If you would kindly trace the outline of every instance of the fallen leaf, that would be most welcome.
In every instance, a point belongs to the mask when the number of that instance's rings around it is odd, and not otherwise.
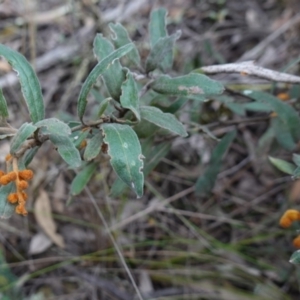
[[[56,225],[52,217],[52,214],[50,202],[48,195],[44,190],[41,190],[39,195],[35,202],[34,207],[34,214],[37,221],[37,222],[43,230],[53,242],[54,243],[61,248],[65,248],[65,244],[63,238],[60,234],[56,233]]]
[[[42,253],[48,249],[52,244],[52,242],[50,238],[48,236],[41,232],[42,233],[38,233],[33,236],[30,242],[29,249],[29,254],[33,255]]]
[[[61,213],[63,212],[65,207],[64,203],[66,202],[66,188],[65,181],[62,174],[59,174],[59,175],[56,180],[54,185],[53,200],[53,207],[54,211]]]

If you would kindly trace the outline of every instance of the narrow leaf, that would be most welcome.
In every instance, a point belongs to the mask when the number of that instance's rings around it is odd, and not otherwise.
[[[188,135],[182,124],[176,119],[174,115],[168,113],[164,113],[156,107],[144,106],[142,107],[141,108],[141,117],[149,122],[154,124],[160,127],[168,130],[176,134],[180,135],[184,137]]]
[[[15,205],[12,204],[8,202],[7,198],[9,194],[13,192],[15,188],[15,185],[12,183],[7,184],[9,185],[1,186],[0,189],[0,218],[7,219],[11,217],[15,210]]]
[[[114,51],[109,55],[105,58],[100,61],[93,69],[86,79],[81,89],[80,94],[78,100],[78,108],[77,106],[78,115],[82,121],[83,115],[84,115],[87,103],[87,97],[90,90],[95,83],[98,77],[109,68],[114,60],[119,58],[125,55],[134,48],[133,44],[128,44]]]
[[[11,142],[10,149],[10,153],[12,154],[16,154],[16,153],[20,148],[23,143],[33,134],[36,129],[37,131],[37,127],[31,124],[26,122],[20,127],[18,131],[15,135]]]
[[[111,64],[109,68],[102,74],[104,81],[107,87],[109,93],[114,100],[119,100],[121,93],[121,87],[122,83],[125,79],[125,76],[123,72],[122,67],[119,60],[114,60]],[[108,55],[114,51],[114,47],[108,39],[104,38],[102,34],[97,34],[94,40],[93,49],[95,55],[99,61],[105,59]]]
[[[119,48],[127,44],[132,43],[132,40],[131,40],[127,31],[120,23],[110,23],[109,26],[115,35],[116,36],[112,36],[112,39],[114,44],[116,48]],[[128,58],[129,62],[137,66],[141,65],[140,64],[140,55],[135,45],[133,49],[133,50],[129,52],[126,56]]]
[[[7,118],[9,116],[7,107],[7,103],[5,97],[4,97],[2,89],[0,87],[0,117],[3,118]]]
[[[294,252],[291,257],[289,261],[291,263],[296,265],[300,264],[300,250],[298,250]]]
[[[164,94],[178,96],[183,96],[188,97],[191,99],[203,101],[210,95],[217,94],[221,94],[225,88],[220,83],[211,79],[204,75],[195,73],[190,73],[190,74],[183,76],[172,78],[166,75],[161,76],[155,80],[151,87],[155,91],[159,93]]]
[[[70,191],[73,196],[80,194],[85,187],[88,183],[93,175],[97,168],[97,164],[93,163],[91,163],[87,165],[76,175],[72,182]]]
[[[126,81],[124,81],[121,88],[122,90],[122,94],[120,100],[122,107],[126,108],[132,111],[137,119],[138,120],[140,120],[139,99],[138,93],[138,89],[135,81],[132,75],[128,69],[126,77]]]
[[[89,140],[88,140],[86,148],[83,156],[84,158],[84,160],[89,161],[97,157],[100,152],[102,143],[103,143],[103,138],[101,133],[99,132],[98,132]]]
[[[35,73],[33,69],[24,56],[17,52],[1,44],[0,45],[0,55],[3,56],[17,73],[19,77],[20,82],[23,95],[27,105],[32,122],[34,123],[40,120],[44,119],[44,106],[42,94],[40,84]]]
[[[36,123],[35,126],[40,127],[45,127],[44,133],[47,134],[65,135],[69,135],[71,134],[71,130],[69,126],[65,123],[55,118],[48,118],[50,119],[45,119]]]
[[[179,30],[178,32],[170,36],[164,37],[165,38],[160,38],[150,51],[146,61],[146,72],[148,73],[156,69],[160,69],[164,72],[168,71],[172,66],[173,62],[173,50],[176,40],[180,37],[181,33]]]
[[[300,166],[300,155],[299,154],[295,154],[294,152],[293,157],[293,161],[299,168]]]
[[[57,150],[60,155],[63,159],[70,167],[75,168],[79,167],[81,164],[81,159],[80,154],[78,150],[73,143],[70,137],[68,136],[64,136],[52,134],[50,134],[49,137],[50,141],[57,147]]]
[[[244,91],[244,94],[253,99],[260,102],[268,104],[274,112],[276,112],[281,120],[289,130],[292,136],[296,142],[300,139],[300,118],[297,112],[293,107],[274,96],[268,93],[260,91],[250,91],[246,90],[248,91]]]
[[[293,164],[288,162],[281,159],[276,158],[269,156],[269,159],[272,164],[278,169],[283,172],[290,175],[293,175],[294,171],[297,168]]]
[[[233,131],[226,134],[215,148],[212,153],[211,160],[209,166],[201,177],[199,177],[197,181],[195,186],[195,190],[197,195],[207,195],[211,191],[215,184],[215,182],[220,171],[221,166],[222,162],[222,158],[229,148],[236,135],[236,131]]]
[[[151,47],[152,47],[157,43],[160,38],[165,37],[168,35],[166,28],[166,16],[167,12],[165,8],[159,8],[159,9],[152,11],[150,17],[149,27],[150,43]]]
[[[110,161],[112,166],[114,170],[117,174],[128,186],[134,190],[138,197],[141,197],[143,194],[143,190],[144,178],[142,170],[143,166],[143,156],[142,156],[140,143],[135,133],[130,126],[126,125],[116,124],[110,124],[106,123],[101,126],[104,136],[104,141],[108,146],[108,153],[111,159]]]
[[[275,117],[271,119],[271,127],[275,133],[275,137],[278,143],[284,148],[291,151],[296,148],[296,144],[291,133],[290,129],[287,124],[278,117]]]

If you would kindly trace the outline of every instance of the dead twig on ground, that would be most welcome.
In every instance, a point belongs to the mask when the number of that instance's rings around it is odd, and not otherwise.
[[[200,68],[206,74],[230,73],[240,73],[243,75],[251,75],[259,77],[265,79],[278,82],[291,83],[300,83],[300,77],[293,75],[276,71],[261,67],[256,65],[254,61],[245,61],[247,62],[233,63],[218,65],[213,65]]]

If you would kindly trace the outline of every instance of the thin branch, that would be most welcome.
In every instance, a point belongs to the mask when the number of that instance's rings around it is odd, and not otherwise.
[[[204,73],[208,74],[229,73],[240,73],[243,75],[251,75],[255,76],[269,80],[278,82],[291,83],[300,83],[300,77],[293,75],[272,70],[255,65],[254,61],[248,61],[244,62],[238,63],[233,63],[218,65],[213,65],[200,68]]]
[[[133,277],[131,272],[126,262],[121,250],[109,228],[104,216],[99,208],[93,195],[87,186],[86,188],[85,186],[85,192],[86,192],[96,211],[104,226],[105,230],[110,238],[117,253],[122,264],[125,269],[128,276],[134,288],[139,300],[143,300],[145,298],[143,298],[134,278]]]

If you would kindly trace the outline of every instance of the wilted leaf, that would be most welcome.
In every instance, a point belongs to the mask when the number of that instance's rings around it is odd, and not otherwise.
[[[86,79],[81,89],[80,94],[78,100],[78,104],[77,108],[78,116],[82,119],[85,112],[86,107],[87,103],[87,97],[90,90],[95,83],[98,77],[110,67],[111,67],[113,61],[125,55],[134,48],[134,44],[128,44],[114,51],[109,55],[107,57],[103,59],[95,66]]]
[[[36,123],[35,126],[39,127],[45,127],[45,130],[43,130],[43,133],[46,134],[67,135],[69,135],[71,134],[71,130],[69,126],[65,123],[55,118],[48,118],[50,119],[45,119]]]
[[[57,150],[60,155],[63,159],[70,167],[75,168],[79,167],[81,164],[81,159],[80,154],[78,150],[73,143],[70,137],[52,134],[50,134],[49,137],[50,141],[57,147]]]
[[[15,210],[15,205],[9,203],[7,199],[7,196],[15,190],[15,185],[12,183],[9,184],[4,186],[1,186],[0,189],[0,218],[7,219],[11,217]]]
[[[115,36],[111,36],[114,44],[116,48],[119,48],[127,44],[132,43],[131,39],[129,37],[127,30],[119,23],[110,23],[109,25],[110,29],[114,32]],[[136,47],[134,46],[133,50],[129,52],[126,56],[128,58],[129,62],[137,66],[141,65],[140,64],[140,56],[138,51]]]
[[[41,90],[40,84],[35,73],[33,69],[26,59],[23,55],[1,44],[0,45],[0,55],[3,56],[17,73],[19,77],[20,82],[23,95],[27,105],[31,119],[34,123],[40,120],[44,119],[44,105]]]
[[[148,73],[158,68],[165,72],[172,67],[173,61],[173,50],[175,43],[176,40],[180,37],[181,33],[180,31],[179,31],[174,34],[173,35],[161,38],[158,41],[153,47],[150,51],[146,61],[146,72]]]
[[[281,159],[276,158],[269,156],[269,159],[272,164],[278,169],[283,172],[290,175],[293,175],[294,171],[297,168],[293,164],[288,162]]]
[[[89,163],[91,164],[86,165],[75,177],[72,182],[70,191],[72,196],[79,195],[88,183],[93,175],[97,168],[97,164],[93,163]]]
[[[104,71],[102,75],[105,83],[107,87],[109,93],[114,100],[119,100],[121,93],[121,86],[124,80],[125,80],[125,76],[120,63],[116,58],[111,64],[108,69]],[[104,59],[110,55],[114,51],[114,47],[108,39],[104,38],[102,34],[97,34],[94,40],[93,50],[95,55],[99,61]]]
[[[143,190],[144,178],[142,170],[143,166],[143,156],[142,156],[140,143],[136,134],[131,127],[127,125],[115,124],[110,124],[106,123],[101,126],[104,136],[104,141],[108,146],[108,153],[111,159],[110,161],[112,166],[114,170],[121,179],[131,188],[135,191],[138,197],[141,197],[143,194]]]
[[[6,100],[3,94],[3,92],[1,88],[0,89],[0,117],[3,118],[7,118],[9,116],[7,106]]]
[[[202,74],[190,73],[190,74],[183,76],[172,78],[166,75],[161,76],[155,80],[151,86],[153,90],[159,93],[164,94],[176,96],[183,96],[187,97],[191,99],[203,101],[210,95],[217,94],[221,94],[225,88],[218,82],[213,80]]]
[[[101,133],[99,132],[98,132],[89,140],[88,140],[86,148],[83,156],[84,158],[84,160],[89,161],[97,157],[101,150],[101,146],[103,142],[103,138]]]
[[[52,242],[50,238],[43,233],[36,233],[32,238],[29,245],[29,249],[28,253],[31,255],[34,255],[42,253],[48,249],[52,244]]]
[[[188,135],[182,124],[177,120],[173,114],[165,113],[162,112],[162,111],[155,107],[145,106],[143,106],[139,109],[141,109],[141,117],[149,122],[154,124],[160,127],[168,130],[176,134],[180,135],[184,137]]]
[[[232,131],[232,132],[227,133],[218,144],[215,148],[212,153],[211,160],[209,166],[201,177],[199,177],[196,183],[195,188],[196,194],[201,195],[205,195],[209,193],[211,191],[215,184],[216,179],[221,167],[222,162],[222,158],[229,148],[236,135],[236,131]]]
[[[122,87],[122,94],[120,100],[122,107],[126,108],[132,111],[137,119],[138,120],[140,120],[139,99],[138,93],[138,89],[135,81],[132,75],[129,70],[127,70],[126,79],[127,80],[123,82]]]
[[[11,142],[10,153],[12,154],[16,154],[16,153],[20,148],[23,143],[37,130],[37,127],[31,124],[26,122],[20,127],[18,131],[15,135]]]
[[[56,225],[53,219],[52,214],[50,202],[48,195],[44,190],[41,190],[38,197],[35,202],[34,205],[34,214],[37,222],[43,230],[48,236],[58,247],[63,248],[65,247],[65,244],[63,238],[60,234],[56,233]]]

